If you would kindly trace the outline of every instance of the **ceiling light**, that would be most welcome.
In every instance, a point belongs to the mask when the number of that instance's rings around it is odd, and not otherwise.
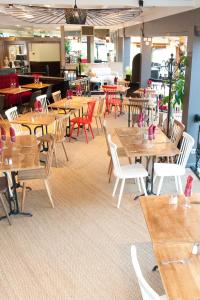
[[[29,14],[27,14],[26,13],[25,18],[29,19],[34,18],[34,16]]]
[[[77,7],[76,0],[75,1],[74,7],[73,9],[69,8],[65,9],[65,15],[66,23],[69,24],[85,24],[86,22],[87,14],[87,10],[85,9],[80,9]]]

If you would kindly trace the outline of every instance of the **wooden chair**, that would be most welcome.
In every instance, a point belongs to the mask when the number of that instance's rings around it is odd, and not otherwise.
[[[133,98],[129,98],[128,102],[126,101],[124,105],[128,105],[129,115],[128,125],[129,124],[131,124],[133,128],[134,127],[136,123],[137,125],[139,114],[142,112],[144,112],[145,116],[145,122],[148,122],[148,104],[149,100],[143,99]]]
[[[61,91],[59,90],[57,91],[52,93],[52,95],[54,102],[56,102],[62,99],[61,95]]]
[[[54,153],[56,165],[56,167],[58,167],[57,160],[58,155],[57,154],[57,149],[56,145],[59,144],[61,144],[67,161],[69,161],[65,145],[66,143],[66,128],[67,128],[70,116],[70,112],[69,114],[61,115],[56,116],[56,118],[54,126],[54,133],[52,134],[53,133],[45,135],[44,135],[38,138],[39,141],[43,143],[48,141],[50,136],[53,136],[55,142]]]
[[[115,119],[116,117],[117,112],[118,108],[121,114],[122,110],[122,102],[120,98],[117,98],[116,94],[117,86],[112,86],[106,85],[102,87],[106,95],[106,108],[104,114],[104,118],[106,114],[106,111],[108,114],[111,113],[112,107],[114,107],[115,115]]]
[[[17,109],[17,107],[15,106],[5,111],[5,114],[9,122],[10,122],[18,118],[19,117]],[[24,131],[22,125],[20,124],[15,124],[13,123],[11,124],[15,131],[15,134],[18,135],[28,135],[31,134],[27,131]]]
[[[18,172],[18,180],[22,182],[23,184],[22,195],[21,208],[21,212],[22,210],[23,212],[26,193],[26,181],[39,179],[43,180],[48,194],[51,205],[54,209],[54,204],[49,187],[48,180],[48,178],[50,174],[50,170],[51,168],[55,142],[53,136],[49,135],[48,140],[45,142],[48,142],[48,150],[46,158],[45,167],[36,169],[25,170],[21,171]],[[42,142],[41,142],[39,146],[41,146]]]
[[[47,95],[45,94],[43,95],[41,95],[36,98],[36,100],[40,101],[41,103],[42,108],[42,112],[48,112],[48,102]]]
[[[143,300],[167,300],[167,296],[165,295],[159,296],[151,287],[147,282],[143,276],[140,266],[138,261],[136,248],[135,245],[132,245],[131,248],[131,255],[133,267],[139,284]]]
[[[108,139],[107,123],[106,120],[104,120],[103,125],[103,130],[106,142],[107,148],[107,154],[110,158],[110,160],[108,168],[109,182],[108,180],[109,184],[111,182],[111,178],[113,170],[113,164],[111,155],[110,150]],[[129,161],[130,165],[132,163],[131,158],[127,156],[127,154],[123,147],[118,147],[117,150],[118,155],[120,158],[125,157],[127,157]]]
[[[99,96],[97,101],[96,99],[96,101],[95,110],[93,116],[95,119],[97,127],[98,132],[99,134],[99,132],[98,119],[102,130],[103,127],[102,120],[101,118],[104,117],[104,111],[105,107],[104,109],[105,103],[105,96],[103,95],[104,96]]]
[[[171,135],[170,139],[177,147],[180,141],[182,136],[185,129],[185,125],[179,121],[175,119],[173,123]]]

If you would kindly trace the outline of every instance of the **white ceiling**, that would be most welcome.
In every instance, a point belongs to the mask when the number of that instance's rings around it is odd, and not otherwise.
[[[129,25],[132,25],[160,18],[200,7],[200,0],[144,0],[144,4],[143,13],[138,17],[134,19],[130,22],[121,24],[120,23],[118,27],[125,27]],[[83,8],[127,8],[138,7],[138,0],[100,0],[77,0],[78,7]],[[0,29],[7,28],[12,28],[16,26],[31,27],[35,27],[37,28],[41,27],[44,29],[58,28],[60,24],[53,25],[49,25],[41,24],[34,25],[26,21],[22,21],[13,17],[0,13]],[[50,0],[46,1],[36,0],[29,0],[28,3],[30,5],[34,5],[49,7],[73,7],[74,4],[74,0]],[[6,5],[7,7],[9,3],[16,4],[23,4],[27,6],[27,0],[20,0],[9,2],[4,0],[0,0],[0,7]],[[72,25],[64,25],[68,28],[72,28]],[[112,27],[114,29],[117,27]]]

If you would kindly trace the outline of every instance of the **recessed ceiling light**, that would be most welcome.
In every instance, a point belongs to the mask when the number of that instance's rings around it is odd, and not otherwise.
[[[29,14],[26,14],[25,17],[26,18],[30,19],[33,18],[34,18],[34,16]]]

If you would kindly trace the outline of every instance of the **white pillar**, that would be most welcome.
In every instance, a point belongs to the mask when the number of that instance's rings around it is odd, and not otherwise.
[[[61,68],[65,68],[65,34],[64,25],[62,25],[61,27],[60,25],[61,38],[61,42],[60,57],[60,62]]]
[[[141,44],[141,87],[145,87],[147,85],[147,81],[151,76],[151,68],[152,50],[151,45],[146,45],[144,41],[142,39]]]

